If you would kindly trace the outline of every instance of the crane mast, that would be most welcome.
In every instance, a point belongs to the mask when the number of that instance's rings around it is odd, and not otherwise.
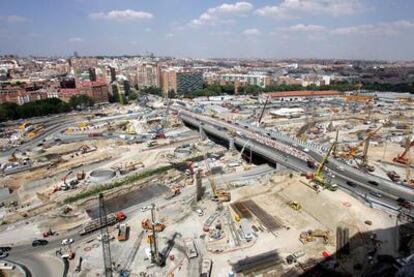
[[[112,264],[110,245],[110,236],[109,238],[106,210],[104,201],[104,197],[102,193],[100,193],[99,196],[99,214],[100,222],[101,226],[105,226],[101,228],[102,246],[103,251],[104,269],[104,273],[105,277],[113,277]]]

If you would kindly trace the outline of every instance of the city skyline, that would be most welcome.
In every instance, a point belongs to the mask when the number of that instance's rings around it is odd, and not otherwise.
[[[68,55],[76,51],[83,55],[96,55],[149,54],[187,57],[294,58],[324,58],[402,60],[414,59],[414,54],[409,48],[414,42],[414,19],[410,12],[414,7],[414,3],[402,0],[392,1],[357,0],[339,0],[327,1],[323,0],[239,1],[204,1],[200,3],[186,0],[150,1],[124,0],[120,1],[76,0],[58,1],[41,0],[37,1],[0,1],[0,38],[2,42],[0,54],[37,55]]]

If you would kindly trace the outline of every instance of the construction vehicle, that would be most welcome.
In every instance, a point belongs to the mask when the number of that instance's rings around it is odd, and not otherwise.
[[[44,234],[42,234],[44,238],[46,238],[50,236],[52,236],[56,234],[56,232],[52,231],[52,229],[50,228],[46,231],[42,233]]]
[[[307,166],[312,169],[316,168],[317,166],[316,162],[312,160],[307,160]]]
[[[155,230],[155,232],[161,232],[167,227],[163,224],[158,222],[153,224],[150,219],[143,219],[141,223],[142,228],[146,230]]]
[[[401,178],[399,174],[398,174],[394,171],[390,171],[386,172],[387,176],[393,181],[396,182],[400,181]]]
[[[294,210],[296,211],[300,211],[302,208],[301,204],[299,202],[295,201],[291,201],[288,203],[289,207],[290,207]]]
[[[330,235],[330,231],[326,231],[318,229],[314,229],[316,230],[311,230],[304,232],[301,233],[299,238],[302,243],[305,244],[309,242],[315,241],[318,238],[322,238],[325,245],[329,243]]]
[[[91,147],[87,145],[83,145],[81,146],[80,146],[78,150],[81,153],[79,154],[84,154],[95,151],[96,150],[98,149],[95,147]]]
[[[128,240],[129,236],[129,232],[130,228],[127,224],[120,224],[118,229],[118,233],[117,237],[118,241],[124,241]]]
[[[167,193],[164,198],[168,200],[169,199],[170,199],[180,194],[181,193],[181,189],[178,187],[174,187],[169,190],[171,191]]]
[[[319,165],[315,173],[311,172],[310,173],[306,173],[305,176],[307,179],[311,179],[312,182],[325,188],[332,191],[336,191],[338,187],[336,184],[332,184],[326,180],[324,174],[323,176],[323,171],[324,167],[327,162],[330,155],[336,144],[336,140],[335,142],[333,142],[329,149],[327,153],[324,157],[322,161]]]
[[[107,226],[108,225],[113,225],[126,219],[126,215],[122,212],[115,212],[117,213],[112,213],[106,216],[106,225],[102,224],[100,218],[94,219],[88,222],[83,225],[80,231],[80,235],[84,235],[92,232]]]
[[[76,175],[77,180],[79,181],[85,179],[85,173],[83,169],[82,172],[78,172]]]
[[[286,262],[289,264],[296,263],[298,258],[299,258],[305,255],[305,252],[301,251],[297,251],[291,254],[286,257]]]
[[[409,161],[409,158],[406,156],[408,155],[411,148],[412,147],[414,146],[414,140],[411,141],[407,140],[407,144],[404,151],[399,155],[393,159],[394,162],[406,165]]]
[[[28,126],[29,127],[31,125],[30,121],[26,121],[28,120],[25,121],[18,127],[21,132],[24,132]]]
[[[210,259],[204,259],[202,260],[201,271],[201,277],[209,277],[211,276],[212,264],[212,260]]]

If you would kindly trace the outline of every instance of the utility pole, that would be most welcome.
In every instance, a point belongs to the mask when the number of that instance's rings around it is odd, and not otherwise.
[[[101,192],[99,195],[99,211],[100,223],[103,228],[101,228],[102,246],[103,251],[104,267],[104,273],[105,277],[111,277],[113,276],[112,267],[112,263],[110,245],[110,239],[108,231],[107,222],[107,217],[104,200],[104,196]]]

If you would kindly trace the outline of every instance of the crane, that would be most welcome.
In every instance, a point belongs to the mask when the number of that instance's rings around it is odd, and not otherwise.
[[[107,217],[103,193],[99,193],[99,217],[101,226],[105,226],[101,228],[102,246],[103,251],[104,269],[104,273],[105,277],[113,277],[112,262],[110,246],[110,237],[108,231]]]
[[[364,139],[356,145],[355,146],[351,146],[349,150],[340,152],[337,155],[340,157],[349,159],[354,158],[356,158],[360,151],[359,148],[365,144],[364,149],[363,156],[362,154],[363,159],[365,157],[366,159],[369,144],[369,140],[383,127],[381,124],[381,126],[374,130],[368,133],[368,134],[365,139]]]
[[[326,181],[324,174],[323,176],[323,171],[324,167],[326,164],[330,155],[335,147],[336,143],[336,142],[337,141],[333,142],[325,156],[324,156],[315,173],[309,173],[305,174],[306,178],[319,185],[332,191],[334,191],[338,188],[336,184],[330,184],[330,183]]]
[[[402,164],[408,164],[409,162],[409,158],[407,157],[412,146],[413,148],[414,144],[414,140],[413,140],[410,142],[407,138],[407,144],[405,150],[399,155],[393,159],[393,161]]]
[[[205,155],[205,163],[207,171],[206,174],[210,184],[213,194],[213,199],[219,202],[227,202],[231,200],[231,196],[229,192],[222,189],[217,189],[217,187],[213,178],[211,178],[210,173],[211,175],[211,170],[206,153]]]
[[[267,97],[262,110],[260,115],[258,119],[258,124],[260,125],[261,122],[265,111],[267,105],[269,101],[270,96],[267,96]]]

